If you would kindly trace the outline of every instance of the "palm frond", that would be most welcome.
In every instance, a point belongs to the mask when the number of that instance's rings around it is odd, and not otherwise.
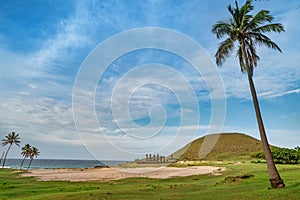
[[[225,62],[226,58],[230,56],[234,48],[234,42],[230,39],[232,38],[227,38],[226,40],[221,43],[220,44],[218,48],[216,55],[215,53],[216,63],[219,67],[220,66]]]
[[[251,30],[251,32],[262,33],[271,32],[275,32],[280,33],[285,31],[284,28],[284,26],[280,23],[272,23],[274,24],[269,24],[257,27]]]
[[[255,65],[253,60],[251,58],[252,56],[248,48],[246,52],[248,59],[247,58],[248,64],[247,62],[248,70],[247,68],[248,72],[250,75],[251,77],[253,75],[254,65]]]
[[[252,67],[256,67],[257,66],[257,62],[258,62],[260,58],[257,54],[256,52],[256,48],[252,39],[247,39],[245,42],[247,50],[249,53],[248,58],[251,63],[252,63]]]
[[[251,20],[247,26],[246,25],[244,31],[250,30],[254,29],[267,22],[271,23],[272,22],[274,18],[269,13],[271,12],[267,10],[262,10],[260,11],[255,15],[254,16]]]
[[[249,14],[253,9],[254,8],[253,5],[252,5],[250,0],[246,2],[238,11],[237,25],[240,29],[241,31],[245,25],[248,24],[249,21],[252,17],[253,16]]]
[[[272,49],[279,50],[277,51],[282,52],[279,46],[268,37],[265,35],[261,33],[249,33],[249,36],[252,37],[255,43],[261,46],[265,46]]]
[[[3,146],[5,146],[11,142],[8,141],[3,139],[2,141],[4,141],[0,144]]]
[[[224,21],[220,21],[216,23],[212,28],[212,32],[216,35],[218,39],[222,38],[225,35],[230,35],[230,33],[232,29],[231,27],[232,27],[231,23],[228,21],[229,22]]]
[[[242,6],[240,10],[241,10],[241,11],[244,15],[249,13],[250,12],[254,9],[254,7],[251,3],[252,1],[251,0],[247,0],[245,4]]]
[[[248,66],[248,70],[250,74],[251,77],[253,74],[254,69],[257,65],[257,62],[259,59],[258,55],[256,54],[256,50],[253,44],[252,45],[252,41],[250,41],[250,45],[247,41],[248,44],[247,45],[246,55],[247,53]]]
[[[229,6],[228,4],[227,8],[231,15],[234,16],[235,15],[235,11],[230,4]],[[237,3],[237,2],[236,1],[236,3]]]
[[[243,55],[242,50],[240,45],[237,51],[237,57],[238,57],[241,69],[242,72],[245,73],[247,71],[246,64],[245,64]]]

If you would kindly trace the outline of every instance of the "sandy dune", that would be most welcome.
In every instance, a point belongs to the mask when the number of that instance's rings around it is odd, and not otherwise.
[[[225,168],[208,166],[194,166],[192,167],[183,168],[169,167],[154,167],[132,168],[107,168],[85,169],[38,169],[30,170],[29,173],[24,174],[23,176],[34,176],[43,181],[56,180],[79,181],[97,180],[104,181],[114,180],[132,177],[145,177],[163,179],[173,177],[188,176],[192,175],[207,174],[217,174],[220,172],[225,170]]]

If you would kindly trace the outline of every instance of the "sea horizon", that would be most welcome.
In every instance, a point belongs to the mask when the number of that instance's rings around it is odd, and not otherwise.
[[[131,161],[125,160],[106,160],[98,161],[100,160],[80,159],[34,159],[31,164],[30,169],[41,169],[46,168],[44,169],[65,168],[93,168],[107,166],[115,166]],[[5,164],[5,168],[19,169],[22,161],[24,159],[13,159],[11,158],[6,160]],[[26,159],[23,164],[22,169],[27,169],[27,167],[29,163],[29,159]],[[2,166],[3,161],[2,159],[1,166]]]

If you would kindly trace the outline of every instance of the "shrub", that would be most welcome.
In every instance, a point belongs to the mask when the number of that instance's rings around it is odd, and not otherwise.
[[[275,148],[271,149],[272,155],[275,163],[280,164],[295,164],[300,163],[300,147],[298,146],[293,149],[283,148]],[[265,157],[263,152],[259,152],[254,154],[253,153],[252,157],[262,159],[266,158]]]

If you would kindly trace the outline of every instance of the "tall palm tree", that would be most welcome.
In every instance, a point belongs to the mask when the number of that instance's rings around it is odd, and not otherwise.
[[[21,155],[24,157],[21,163],[20,168],[21,170],[22,168],[22,167],[26,158],[29,157],[30,157],[31,150],[31,146],[28,144],[26,144],[23,148],[22,146],[22,150]]]
[[[283,25],[279,23],[272,23],[273,19],[268,10],[261,10],[253,16],[249,13],[254,9],[251,0],[247,0],[245,4],[240,8],[236,0],[234,9],[230,4],[227,8],[231,15],[229,19],[225,21],[218,21],[212,28],[212,32],[220,39],[225,36],[226,38],[219,46],[215,55],[217,65],[221,66],[232,53],[236,45],[238,47],[236,56],[238,57],[240,66],[242,72],[247,73],[250,88],[254,106],[262,144],[265,155],[271,186],[274,188],[285,187],[284,183],[279,174],[274,163],[267,138],[261,114],[254,84],[252,77],[254,68],[259,60],[256,50],[257,45],[260,46],[265,46],[269,48],[281,51],[277,44],[273,42],[270,38],[265,35],[265,33],[272,32],[279,33],[284,31]]]
[[[6,161],[7,155],[12,145],[12,144],[16,144],[18,147],[20,142],[21,142],[20,139],[19,134],[14,133],[16,132],[13,132],[9,133],[6,137],[5,135],[5,139],[2,140],[2,146],[5,146],[9,144],[9,146],[5,154],[2,167],[4,167]]]
[[[38,148],[34,147],[33,146],[30,150],[29,156],[30,158],[29,166],[28,164],[27,170],[30,168],[33,158],[38,156],[39,154],[40,153]]]

